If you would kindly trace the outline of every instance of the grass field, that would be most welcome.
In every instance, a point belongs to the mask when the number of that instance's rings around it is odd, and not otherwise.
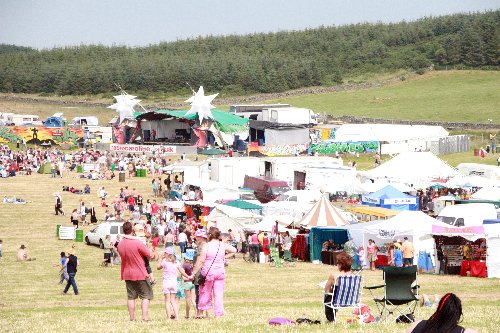
[[[0,179],[0,196],[18,196],[33,202],[24,205],[0,204],[0,237],[3,241],[3,257],[0,261],[0,327],[2,332],[171,332],[316,332],[337,331],[360,332],[403,332],[407,326],[399,324],[355,325],[349,326],[344,322],[348,311],[341,312],[342,320],[335,326],[296,326],[288,328],[274,328],[267,325],[267,320],[273,317],[284,317],[296,319],[304,315],[312,319],[320,319],[322,309],[320,305],[322,294],[317,284],[326,279],[333,267],[300,262],[295,268],[276,269],[263,264],[247,264],[239,257],[228,266],[225,299],[226,315],[220,320],[180,320],[176,323],[165,318],[161,283],[155,286],[155,298],[151,310],[152,323],[129,323],[128,318],[124,283],[120,281],[119,266],[112,268],[97,267],[103,255],[98,247],[75,243],[80,265],[76,278],[80,291],[80,296],[61,295],[62,287],[57,284],[59,252],[67,250],[74,242],[58,240],[55,235],[57,224],[70,225],[68,213],[77,206],[80,198],[87,202],[99,203],[96,193],[98,186],[105,186],[112,196],[124,185],[138,188],[147,198],[151,197],[150,178],[137,178],[121,183],[117,181],[85,181],[72,174],[62,179],[51,179],[49,175],[32,175]],[[477,328],[481,332],[498,332],[500,304],[500,280],[427,275],[421,275],[419,280],[423,292],[430,294],[442,294],[452,290],[462,298],[464,306],[464,326]],[[87,182],[93,190],[91,195],[77,195],[62,191],[66,216],[53,216],[53,192],[61,190],[63,185],[74,186],[82,189]],[[21,263],[15,261],[16,252],[21,244],[26,245],[31,256],[36,257],[36,261]],[[382,281],[380,272],[363,272],[366,285],[378,284]],[[426,309],[421,312],[421,318],[428,318],[433,311]],[[362,300],[374,307],[366,292]],[[97,208],[99,217],[103,216],[103,208]],[[161,281],[161,272],[155,272],[156,278]]]
[[[496,71],[438,71],[427,73],[421,76],[382,87],[363,90],[344,91],[333,93],[292,97],[269,101],[270,102],[288,103],[294,106],[308,108],[318,113],[325,113],[339,116],[346,115],[364,116],[375,118],[415,120],[448,121],[487,123],[490,118],[496,124],[500,123],[500,95],[497,90],[500,85],[500,73]]]

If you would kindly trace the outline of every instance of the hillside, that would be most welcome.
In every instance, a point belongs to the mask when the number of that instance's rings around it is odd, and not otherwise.
[[[288,103],[294,106],[310,108],[318,113],[325,113],[338,116],[345,115],[365,116],[378,118],[486,123],[491,119],[493,123],[500,124],[499,111],[500,97],[497,91],[500,84],[500,73],[496,71],[433,71],[422,75],[410,76],[403,80],[399,77],[382,81],[374,81],[369,84],[355,85],[351,84],[328,87],[311,88],[271,94],[258,94],[241,97],[221,98],[217,97],[213,104],[220,109],[228,110],[230,104],[244,104],[276,102]],[[76,116],[95,115],[99,118],[100,123],[104,124],[114,116],[114,112],[104,107],[113,103],[112,97],[91,96],[79,97],[42,97],[38,95],[16,94],[0,94],[0,112],[8,112],[34,114],[47,117],[57,112],[63,112],[68,119]],[[152,100],[145,99],[143,106],[152,109],[158,108],[189,107],[183,102],[189,94],[182,94],[157,103],[156,99]]]
[[[305,87],[334,85],[348,82],[352,77],[395,72],[402,70],[421,72],[427,68],[468,68],[497,69],[499,63],[500,11],[425,18],[417,21],[389,24],[361,24],[254,35],[198,38],[137,48],[100,46],[96,45],[60,48],[41,51],[0,45],[0,92],[27,93],[42,93],[52,95],[91,95],[116,92],[116,82],[127,91],[145,97],[156,94],[190,94],[186,82],[194,86],[203,85],[209,90],[231,95],[246,95],[254,93],[281,92]]]

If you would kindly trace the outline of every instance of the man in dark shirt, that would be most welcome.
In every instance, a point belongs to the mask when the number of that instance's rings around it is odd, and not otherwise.
[[[74,248],[70,248],[67,252],[68,252],[69,256],[67,261],[66,262],[65,266],[67,267],[67,272],[69,276],[69,278],[66,286],[63,292],[63,294],[67,294],[67,292],[72,285],[75,296],[79,294],[78,288],[76,284],[75,277],[75,276],[77,272],[78,260],[76,256],[74,254]]]

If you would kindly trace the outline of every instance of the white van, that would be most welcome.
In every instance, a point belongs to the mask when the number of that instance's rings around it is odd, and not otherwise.
[[[110,235],[112,240],[115,239],[117,235],[123,235],[123,223],[114,221],[112,222],[105,222],[98,225],[93,229],[86,234],[85,238],[85,242],[89,245],[93,244],[98,246],[103,249],[104,241],[107,235]]]
[[[462,204],[447,206],[440,212],[436,219],[452,226],[456,227],[483,226],[483,220],[490,219],[497,219],[497,212],[493,204],[485,203],[472,203],[470,204]]]

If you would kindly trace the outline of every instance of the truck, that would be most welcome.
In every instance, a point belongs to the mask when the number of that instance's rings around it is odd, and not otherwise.
[[[261,114],[257,118],[256,120],[265,121],[273,123],[281,124],[304,125],[312,125],[317,124],[317,119],[316,115],[312,110],[304,108],[288,107],[281,107],[279,108],[269,108],[263,109]]]

